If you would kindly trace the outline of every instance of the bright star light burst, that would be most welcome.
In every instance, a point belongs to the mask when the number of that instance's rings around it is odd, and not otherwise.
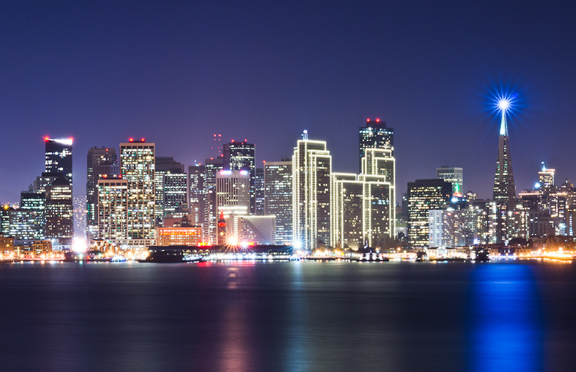
[[[516,104],[518,99],[518,95],[514,92],[501,90],[498,92],[492,94],[493,109],[498,115],[503,114],[514,114]]]
[[[491,104],[493,112],[500,122],[500,135],[508,135],[508,117],[516,116],[516,111],[519,105],[518,96],[514,91],[507,88],[505,90],[502,86],[500,89],[494,91],[491,95]]]

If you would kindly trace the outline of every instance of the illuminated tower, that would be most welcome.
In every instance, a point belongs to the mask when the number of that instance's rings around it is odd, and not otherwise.
[[[231,142],[223,145],[224,169],[234,171],[244,170],[249,172],[250,188],[250,207],[249,214],[256,214],[256,178],[255,155],[255,145],[248,143],[246,139],[242,142],[238,142],[233,140]]]
[[[495,176],[493,194],[493,200],[499,205],[507,205],[508,210],[513,210],[517,203],[512,164],[510,144],[508,133],[507,121],[506,116],[511,107],[512,102],[511,98],[503,97],[497,101],[497,107],[501,114],[501,120],[499,137],[498,154]]]
[[[276,244],[292,244],[293,239],[292,230],[292,161],[284,159],[282,161],[276,162],[266,162],[264,166],[265,202],[264,215],[276,215]]]
[[[87,160],[87,174],[86,189],[87,211],[87,225],[90,239],[97,236],[98,226],[98,180],[105,176],[110,177],[119,175],[119,167],[116,152],[114,148],[96,147],[88,149]]]
[[[362,158],[364,157],[366,148],[390,149],[393,150],[393,128],[386,128],[386,123],[377,118],[373,121],[369,117],[366,122],[366,127],[359,127],[359,160],[360,172],[362,172]],[[393,156],[393,151],[391,155]]]
[[[298,140],[292,157],[293,185],[293,237],[295,247],[307,250],[330,245],[331,223],[330,217],[331,199],[331,154],[326,148],[326,141],[309,140],[306,130],[302,140]]]
[[[73,211],[72,187],[63,173],[49,186],[46,187],[45,220],[46,238],[51,239],[59,239],[61,244],[66,245],[70,245],[74,234]]]
[[[127,203],[128,207],[127,219],[128,223],[127,230],[129,245],[141,248],[151,244],[154,238],[155,228],[155,144],[146,142],[144,138],[137,141],[131,138],[128,143],[120,143],[121,177],[126,180],[127,184],[128,199]]]

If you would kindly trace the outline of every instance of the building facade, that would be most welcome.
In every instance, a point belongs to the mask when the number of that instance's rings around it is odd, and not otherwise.
[[[128,224],[127,228],[128,240],[128,245],[139,248],[143,248],[153,243],[155,232],[155,202],[156,198],[155,191],[155,143],[146,142],[144,138],[140,140],[130,139],[128,142],[120,144],[121,176],[127,182],[128,194],[128,211],[127,216]]]
[[[331,221],[330,216],[332,159],[324,141],[309,140],[305,131],[302,141],[298,140],[292,157],[293,183],[293,237],[295,246],[307,250],[321,247],[330,246],[330,229]]]
[[[276,215],[276,240],[275,244],[282,244],[291,245],[293,242],[292,223],[293,225],[292,214],[292,161],[286,160],[275,162],[266,162],[264,166],[264,187],[265,191],[264,202],[264,215]]]

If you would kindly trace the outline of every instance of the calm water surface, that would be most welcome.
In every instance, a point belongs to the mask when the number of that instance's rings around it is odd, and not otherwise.
[[[474,264],[306,262],[189,264],[125,264],[33,263],[0,264],[0,371],[572,371],[576,370],[576,265],[568,264],[525,262]]]

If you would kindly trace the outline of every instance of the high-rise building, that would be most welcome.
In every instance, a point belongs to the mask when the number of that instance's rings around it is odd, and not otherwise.
[[[72,187],[63,173],[50,185],[46,187],[45,222],[46,222],[45,233],[45,237],[49,239],[58,239],[62,245],[70,245],[74,234],[73,211],[73,202]]]
[[[89,149],[87,156],[87,171],[86,194],[86,215],[88,234],[89,238],[93,239],[97,237],[98,225],[98,180],[105,175],[108,177],[117,177],[120,173],[116,152],[114,148],[94,147]]]
[[[129,202],[128,180],[119,177],[110,177],[106,176],[97,181],[98,211],[98,238],[121,246],[129,243],[128,232],[129,220],[128,222]]]
[[[249,172],[250,184],[250,214],[256,214],[256,188],[255,184],[256,180],[255,145],[248,143],[246,139],[242,142],[238,142],[233,140],[229,143],[223,145],[224,169],[234,171],[244,170]]]
[[[216,244],[217,240],[217,222],[219,217],[216,199],[216,173],[224,169],[224,157],[218,157],[216,158],[206,159],[204,167],[205,171],[204,180],[204,208],[203,215],[204,219],[202,224],[203,228],[203,240],[208,243]]]
[[[539,175],[539,179],[540,189],[545,189],[543,190],[549,189],[555,185],[554,178],[555,180],[555,169],[547,168],[546,167],[543,161],[542,163],[542,168],[540,172],[538,173]]]
[[[387,240],[395,237],[395,222],[396,218],[395,197],[395,161],[392,148],[364,148],[365,152],[363,157],[361,174],[334,173],[332,189],[332,244],[344,248],[378,247],[383,248]]]
[[[72,150],[73,140],[72,138],[64,139],[52,139],[48,137],[44,137],[45,145],[45,172],[52,174],[63,174],[71,187],[73,184],[73,180],[72,173],[73,175],[72,162]]]
[[[416,248],[429,248],[429,211],[434,210],[445,209],[449,201],[452,194],[452,184],[441,179],[421,179],[414,182],[409,182],[407,195],[408,199],[408,242],[411,247]]]
[[[517,203],[512,164],[511,151],[507,124],[506,113],[510,106],[510,100],[503,99],[499,101],[498,106],[501,112],[501,119],[499,136],[498,153],[495,175],[493,194],[493,200],[498,204],[506,204],[509,210],[513,210]]]
[[[166,215],[172,215],[176,214],[181,217],[183,210],[188,210],[188,194],[187,175],[184,170],[184,166],[182,163],[175,161],[173,157],[155,157],[155,176],[156,200],[155,215],[157,224],[161,224]]]
[[[265,201],[264,214],[276,216],[276,240],[275,244],[293,244],[292,223],[292,161],[288,160],[275,162],[266,162],[264,166]]]
[[[442,166],[442,167],[436,169],[436,177],[452,184],[452,190],[453,196],[459,197],[463,197],[463,168],[459,167]]]
[[[319,247],[330,246],[330,224],[331,178],[332,166],[330,152],[326,149],[326,141],[309,140],[306,130],[302,140],[298,140],[292,157],[293,183],[293,237],[295,246],[307,250]]]
[[[189,217],[191,224],[198,226],[202,226],[204,222],[204,211],[205,199],[204,180],[206,171],[204,165],[198,164],[197,165],[189,166],[188,171],[189,202]]]
[[[129,241],[128,245],[140,248],[148,247],[153,242],[155,231],[155,144],[146,142],[144,138],[140,140],[135,140],[131,138],[128,143],[120,143],[121,177],[127,181],[128,193],[128,211],[127,215],[128,225],[127,232]]]
[[[229,214],[244,215],[248,215],[250,204],[250,176],[248,171],[244,170],[236,171],[222,170],[217,173],[216,180],[216,204],[219,212],[223,211],[226,219]]]
[[[255,200],[255,210],[254,214],[258,216],[263,216],[265,213],[265,196],[264,173],[264,168],[256,168],[255,179],[254,177]]]
[[[359,127],[359,165],[360,173],[362,170],[362,160],[366,148],[393,149],[393,128],[386,128],[386,123],[377,118],[376,120],[367,119],[365,127]]]

